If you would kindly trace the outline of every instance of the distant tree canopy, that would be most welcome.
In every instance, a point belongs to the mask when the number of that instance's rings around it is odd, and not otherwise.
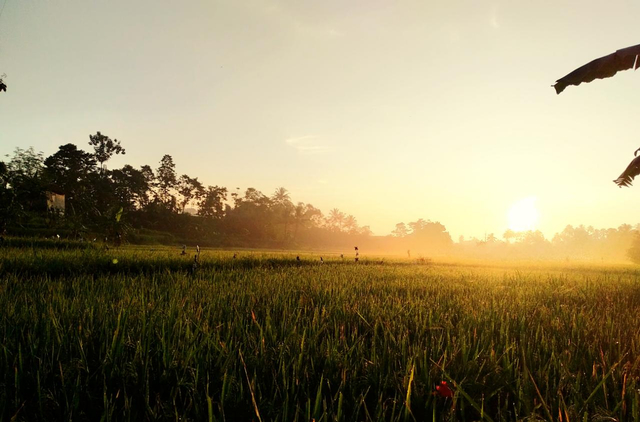
[[[543,259],[552,259],[566,261],[576,260],[621,261],[628,259],[636,260],[640,264],[640,240],[638,236],[640,225],[634,228],[626,223],[617,228],[597,229],[591,227],[567,225],[561,232],[555,234],[552,239],[546,239],[542,232],[535,230],[516,232],[512,230],[505,231],[502,241],[490,232],[481,240],[477,239],[461,240],[457,246],[458,252],[464,255],[479,258]],[[639,246],[635,252],[631,249],[635,245]]]
[[[192,242],[238,246],[258,246],[275,247],[309,245],[329,246],[334,242],[342,242],[349,245],[358,239],[372,235],[368,227],[359,227],[355,218],[333,209],[333,219],[325,219],[319,209],[301,202],[294,205],[286,188],[280,187],[269,197],[253,187],[247,188],[242,196],[235,192],[229,197],[227,188],[215,185],[205,185],[196,177],[184,174],[178,177],[173,157],[167,154],[162,157],[155,171],[148,164],[138,168],[128,165],[110,170],[104,165],[115,155],[125,155],[125,149],[118,140],[98,132],[88,137],[93,152],[87,152],[70,143],[60,146],[56,152],[46,158],[31,148],[25,150],[18,148],[6,163],[0,161],[0,215],[4,225],[11,230],[18,231],[31,227],[40,231],[55,230],[82,237],[97,233],[122,235],[127,231],[132,239],[139,233],[161,233],[165,241],[168,235],[177,242]],[[51,191],[65,196],[65,215],[55,217],[47,211],[45,193]]]
[[[439,222],[433,222],[429,220],[419,219],[417,221],[408,223],[397,223],[395,229],[392,233],[392,236],[403,241],[403,245],[410,249],[427,251],[440,250],[449,250],[453,244],[451,237],[444,225]]]

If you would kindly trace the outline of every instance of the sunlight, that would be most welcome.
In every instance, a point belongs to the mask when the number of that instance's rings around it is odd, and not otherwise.
[[[535,230],[538,219],[538,211],[535,205],[536,197],[532,196],[520,200],[511,206],[508,212],[508,228],[514,231],[522,231]]]

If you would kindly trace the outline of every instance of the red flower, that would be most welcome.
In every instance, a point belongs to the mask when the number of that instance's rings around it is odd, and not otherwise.
[[[446,381],[441,381],[440,385],[436,386],[436,392],[442,397],[446,397],[450,398],[453,397],[453,393],[449,386],[448,386]]]

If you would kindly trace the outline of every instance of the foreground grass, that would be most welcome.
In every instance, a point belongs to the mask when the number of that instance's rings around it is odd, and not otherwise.
[[[640,420],[640,287],[637,271],[631,268],[534,266],[417,265],[399,261],[364,260],[359,263],[327,257],[322,265],[316,256],[300,256],[250,253],[204,252],[195,270],[192,255],[182,256],[175,250],[44,249],[5,247],[0,250],[0,415],[1,420],[272,420],[276,421],[445,420]],[[452,399],[433,395],[434,387],[443,380],[453,387]]]

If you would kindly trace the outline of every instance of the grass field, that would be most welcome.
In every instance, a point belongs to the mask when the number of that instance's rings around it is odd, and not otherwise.
[[[198,268],[193,267],[193,252],[181,257],[179,249],[145,249],[55,248],[12,245],[0,248],[0,418],[4,420],[213,420],[217,421],[514,420],[640,420],[640,270],[630,266],[424,262],[363,257],[359,263],[336,256],[302,255],[253,252],[243,252],[203,251]],[[433,393],[442,380],[452,387],[453,398]]]

